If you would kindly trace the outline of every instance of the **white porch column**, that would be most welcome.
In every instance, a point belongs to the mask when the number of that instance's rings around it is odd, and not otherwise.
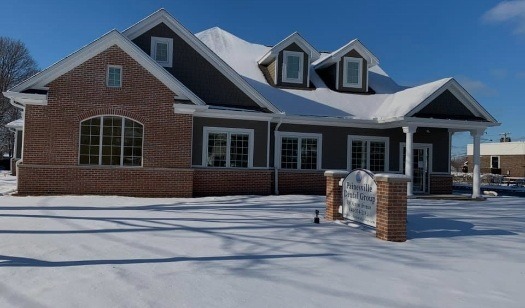
[[[407,196],[413,196],[413,135],[418,127],[412,126],[406,126],[408,127],[403,127],[403,131],[406,135],[406,148],[405,171],[405,175],[409,177],[410,181],[407,184]]]
[[[484,131],[485,130],[479,129],[481,130],[473,130],[469,132],[473,138],[473,179],[472,194],[472,198],[477,198],[481,197],[480,188],[480,147],[481,137]]]

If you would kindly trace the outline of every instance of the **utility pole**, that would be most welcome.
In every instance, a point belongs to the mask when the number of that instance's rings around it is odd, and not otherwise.
[[[510,135],[512,133],[508,132],[504,132],[506,133],[501,133],[498,135],[504,136],[500,138],[500,142],[511,142]]]

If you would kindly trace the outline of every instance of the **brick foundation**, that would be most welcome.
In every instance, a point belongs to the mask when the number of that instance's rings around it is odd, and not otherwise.
[[[325,194],[326,186],[325,176],[323,171],[288,170],[280,169],[278,172],[279,194],[300,194],[321,195]]]
[[[406,241],[407,198],[407,186],[408,178],[402,175],[377,174],[375,178],[377,185],[377,202],[376,225],[376,237],[383,240],[397,242],[402,242]]]
[[[18,194],[23,195],[68,194],[121,195],[143,197],[192,197],[193,171],[192,169],[142,168],[83,167],[73,166],[35,166],[20,164],[19,169]]]
[[[248,194],[253,195],[267,195],[272,194],[271,187],[273,171],[269,170],[259,170],[247,169],[243,170],[239,169],[203,169],[194,169],[193,190],[193,196],[244,195]]]
[[[453,179],[452,175],[446,174],[431,174],[430,177],[430,194],[452,194],[453,186]]]

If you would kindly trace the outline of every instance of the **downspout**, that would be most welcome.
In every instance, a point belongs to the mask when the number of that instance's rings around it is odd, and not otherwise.
[[[274,131],[274,193],[275,195],[279,195],[279,188],[278,190],[279,184],[278,168],[277,163],[278,159],[277,146],[277,133],[282,123],[282,114],[279,118],[279,121]]]

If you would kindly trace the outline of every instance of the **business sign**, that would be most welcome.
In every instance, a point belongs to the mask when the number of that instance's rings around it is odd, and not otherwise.
[[[342,213],[345,218],[371,226],[376,228],[377,187],[373,173],[364,169],[356,169],[351,172],[343,181],[342,185],[343,197]]]

